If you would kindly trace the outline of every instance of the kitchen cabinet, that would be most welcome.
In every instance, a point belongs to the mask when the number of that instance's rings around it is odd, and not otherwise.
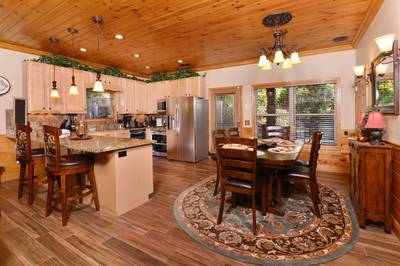
[[[126,110],[125,112],[131,114],[135,113],[135,81],[133,80],[126,80],[126,83],[124,91],[125,98],[125,102]]]
[[[165,85],[166,97],[166,98],[175,97],[179,97],[179,85],[178,81],[180,80],[173,80],[169,81],[166,81]]]
[[[39,62],[26,61],[23,65],[24,72],[23,77],[23,85],[24,91],[28,101],[28,112],[31,113],[49,112],[60,113],[63,111],[65,90],[57,81],[57,86],[60,98],[50,98],[51,91],[53,78],[53,67],[52,65],[37,63]],[[56,67],[56,81],[64,77],[62,77],[58,67]]]
[[[134,103],[135,107],[134,109],[134,113],[141,114],[146,114],[147,112],[147,105],[148,107],[147,100],[147,87],[145,82],[134,81]]]
[[[120,91],[122,90],[121,85],[121,80],[125,79],[123,78],[122,78],[106,75],[101,75],[101,81],[103,82],[103,86],[105,90],[112,91]]]
[[[178,96],[182,97],[185,96],[189,96],[189,91],[190,91],[188,87],[188,79],[184,78],[185,79],[181,79],[177,80],[178,86]]]
[[[161,99],[166,99],[165,82],[155,82],[153,83],[147,83],[148,89],[147,88],[148,94],[148,102],[149,104],[148,109],[148,113],[157,113],[157,101]]]
[[[187,89],[188,96],[193,96],[205,98],[206,94],[205,84],[205,80],[203,77],[199,76],[195,77],[187,78],[187,85],[188,91]]]
[[[60,73],[62,71],[64,78],[61,79],[61,85],[65,90],[64,104],[63,113],[86,114],[86,89],[85,76],[85,72],[80,70],[74,70],[75,81],[76,87],[77,85],[79,91],[79,95],[69,95],[68,91],[70,86],[72,82],[72,68],[61,68]]]

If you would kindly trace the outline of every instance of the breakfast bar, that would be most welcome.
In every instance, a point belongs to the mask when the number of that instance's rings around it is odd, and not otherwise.
[[[101,211],[105,211],[118,216],[123,214],[133,209],[149,200],[149,196],[153,191],[153,172],[152,149],[152,141],[141,139],[130,139],[96,136],[91,136],[91,138],[84,140],[72,140],[68,138],[61,138],[61,145],[71,151],[76,152],[80,152],[91,155],[94,159],[94,171],[97,187]]]

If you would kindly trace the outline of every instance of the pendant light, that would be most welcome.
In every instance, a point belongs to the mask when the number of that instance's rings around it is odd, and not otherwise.
[[[53,76],[52,87],[50,95],[51,98],[60,98],[60,96],[57,87],[57,83],[55,79],[55,65],[53,62]],[[56,54],[57,46],[59,42],[59,40],[53,37],[49,38],[49,40],[51,44],[54,56]]]
[[[75,83],[74,68],[74,60],[73,60],[72,64],[72,81],[71,85],[69,89],[69,95],[79,95],[79,91],[78,88]],[[68,32],[71,34],[72,40],[72,60],[73,58],[74,59],[74,44],[75,36],[78,32],[78,30],[74,28],[68,28]]]
[[[97,28],[97,52],[99,52],[100,48],[99,49],[100,42],[99,35],[100,31],[100,27],[103,23],[103,19],[101,17],[97,16],[93,16],[92,19],[92,21],[96,24]],[[96,79],[94,86],[92,90],[94,92],[104,92],[104,88],[102,83],[101,80],[101,73],[99,72],[97,72]]]

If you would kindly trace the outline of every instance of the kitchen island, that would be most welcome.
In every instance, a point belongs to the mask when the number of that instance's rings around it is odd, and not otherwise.
[[[92,136],[92,138],[87,140],[71,140],[68,138],[60,138],[61,146],[75,152],[82,152],[92,156],[94,159],[94,173],[96,181],[101,211],[105,211],[119,216],[133,209],[149,200],[149,195],[153,193],[153,172],[152,149],[152,141],[141,139],[132,139],[97,136]]]

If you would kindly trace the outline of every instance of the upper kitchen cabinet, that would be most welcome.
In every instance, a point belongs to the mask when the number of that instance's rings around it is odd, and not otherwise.
[[[65,89],[64,113],[85,114],[86,112],[86,90],[88,86],[86,86],[86,81],[85,77],[87,72],[79,70],[74,70],[75,82],[76,86],[77,86],[79,91],[79,95],[68,95],[69,88],[72,82],[72,68],[63,68],[64,77],[63,82],[63,86]]]
[[[187,90],[188,96],[193,96],[205,98],[206,94],[205,84],[205,80],[203,77],[199,76],[195,77],[187,78]]]
[[[86,89],[92,89],[96,80],[96,73],[93,72],[83,71],[84,75],[84,84]]]
[[[125,103],[125,113],[131,114],[135,113],[135,89],[136,81],[126,79],[125,81],[125,85],[123,89],[124,93]]]
[[[178,97],[180,96],[179,89],[179,80],[172,80],[170,81],[165,81],[165,84],[166,98],[174,97]]]
[[[48,112],[61,113],[63,110],[64,102],[64,88],[57,81],[57,86],[60,98],[50,98],[51,88],[52,88],[53,74],[53,66],[51,65],[39,63],[37,62],[27,61],[23,63],[24,74],[23,75],[23,84],[25,93],[27,97],[28,103],[28,112],[31,113]],[[56,81],[63,79],[60,75],[63,72],[60,72],[58,67],[56,67]]]
[[[101,80],[103,84],[105,90],[112,91],[120,91],[123,89],[121,85],[123,79],[125,78],[121,78],[107,75],[101,75]]]
[[[161,99],[166,99],[165,82],[155,82],[153,83],[149,83],[147,84],[148,90],[147,88],[148,94],[148,105],[149,103],[148,109],[148,113],[157,113],[157,101]]]
[[[146,114],[147,112],[148,103],[147,100],[147,87],[145,82],[135,81],[133,82],[135,83],[134,90],[134,103],[135,107],[134,109],[134,113],[139,114]]]

